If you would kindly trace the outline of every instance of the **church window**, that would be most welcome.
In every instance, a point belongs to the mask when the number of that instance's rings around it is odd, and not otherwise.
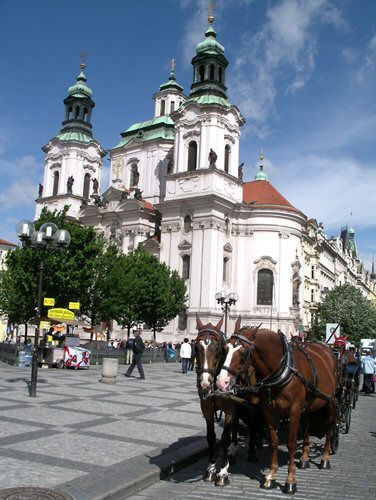
[[[90,183],[90,178],[91,180],[90,174],[86,173],[84,179],[83,192],[83,196],[85,199],[89,199]]]
[[[224,169],[227,174],[229,171],[230,155],[231,149],[229,145],[226,145],[225,148],[225,154]]]
[[[200,82],[203,82],[205,78],[205,66],[203,65],[201,65],[199,69],[200,78]]]
[[[196,170],[197,166],[197,144],[194,140],[189,143],[188,154],[188,171],[191,171]]]
[[[184,232],[187,233],[191,231],[192,227],[192,220],[190,215],[186,215],[184,219]]]
[[[70,116],[73,110],[72,111],[72,107],[71,105],[68,109],[68,113],[67,120],[68,120],[72,117]]]
[[[173,113],[175,109],[175,101],[171,101],[170,106],[170,113]]]
[[[160,107],[160,116],[161,116],[165,114],[165,101],[163,100],[161,100]]]
[[[133,164],[131,167],[130,183],[130,187],[134,187],[138,186],[139,180],[139,174],[138,169],[136,164]]]
[[[212,63],[212,65],[210,65],[210,80],[214,80],[215,78],[215,67]]]
[[[257,280],[257,305],[272,305],[273,301],[273,272],[268,269],[262,269],[258,271]]]
[[[314,291],[315,290],[311,289],[311,302],[314,302]]]
[[[219,68],[218,71],[218,79],[220,83],[223,83],[223,72],[222,68]]]
[[[85,106],[83,113],[83,120],[87,119],[88,114],[88,110]]]
[[[76,106],[75,111],[75,119],[78,119],[79,117],[80,111],[80,107],[78,106]]]
[[[311,266],[311,278],[314,279],[315,277],[315,267],[313,266]]]
[[[230,222],[229,218],[226,218],[225,221],[225,231],[226,235],[229,235],[230,233]]]
[[[182,258],[182,278],[186,280],[188,280],[190,276],[190,256],[188,255],[184,255]]]
[[[58,194],[59,182],[59,172],[55,171],[54,176],[53,191],[52,195],[54,196]]]
[[[185,310],[179,314],[178,321],[178,329],[181,331],[186,330],[187,326],[187,314]]]
[[[228,275],[229,261],[229,257],[224,257],[223,260],[223,281],[225,284],[228,280]]]

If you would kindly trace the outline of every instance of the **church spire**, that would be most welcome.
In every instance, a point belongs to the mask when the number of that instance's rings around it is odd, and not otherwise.
[[[372,258],[372,264],[370,277],[372,280],[376,280],[375,268],[374,261],[374,255]]]
[[[262,146],[260,156],[260,165],[259,170],[256,175],[255,177],[255,181],[268,180],[268,176],[267,175],[264,171],[263,169],[264,167],[263,163],[264,159],[264,150]]]
[[[180,92],[183,92],[183,86],[181,86],[178,82],[177,84],[175,73],[176,62],[175,58],[172,58],[170,65],[171,65],[171,68],[169,80],[167,82],[160,85],[160,91],[168,90],[170,89],[174,89]]]
[[[211,0],[209,4],[209,14],[208,18],[209,26],[205,34],[205,40],[199,43],[196,48],[196,56],[191,60],[194,67],[194,80],[191,89],[190,97],[211,94],[217,95],[223,98],[227,98],[225,82],[225,74],[228,62],[224,55],[225,49],[217,40],[217,35],[213,27],[214,21],[214,2]]]
[[[76,79],[76,83],[68,89],[68,96],[64,100],[66,110],[65,119],[62,123],[62,128],[59,137],[62,141],[72,137],[71,135],[72,131],[78,137],[83,137],[78,134],[84,134],[85,137],[92,138],[91,114],[95,104],[92,98],[92,90],[88,85],[85,73],[86,65],[86,51],[82,53],[81,70]]]

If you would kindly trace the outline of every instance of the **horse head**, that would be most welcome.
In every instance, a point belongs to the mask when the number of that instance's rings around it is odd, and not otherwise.
[[[225,343],[225,337],[221,330],[223,322],[223,316],[216,325],[209,324],[203,324],[197,313],[196,314],[197,327],[198,333],[195,342],[195,351],[197,363],[197,385],[200,395],[205,397],[214,390],[214,383],[220,366],[223,359],[223,347]]]
[[[244,381],[251,361],[254,349],[254,342],[256,334],[261,325],[254,327],[241,327],[241,318],[240,315],[235,325],[234,333],[226,343],[225,346],[225,360],[222,366],[222,368],[217,378],[217,388],[221,391],[230,391],[237,381]]]

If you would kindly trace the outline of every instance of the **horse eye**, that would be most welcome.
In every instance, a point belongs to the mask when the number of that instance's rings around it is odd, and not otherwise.
[[[208,345],[210,341],[209,340],[207,337],[205,340],[205,344]]]

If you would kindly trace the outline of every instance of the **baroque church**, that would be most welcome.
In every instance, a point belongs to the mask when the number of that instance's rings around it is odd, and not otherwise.
[[[305,304],[304,266],[312,267],[305,246],[305,235],[314,231],[319,232],[318,226],[290,203],[271,184],[263,167],[263,156],[260,157],[260,167],[253,182],[244,182],[239,157],[239,145],[241,128],[245,121],[239,109],[228,100],[226,82],[227,58],[213,26],[214,18],[210,14],[208,27],[203,41],[198,44],[192,62],[194,70],[193,81],[188,96],[176,79],[173,62],[169,79],[154,95],[154,117],[148,121],[134,124],[122,133],[119,143],[109,151],[111,164],[109,188],[101,195],[101,176],[103,160],[108,152],[92,137],[92,113],[95,105],[85,73],[85,64],[65,100],[65,116],[60,133],[45,145],[45,171],[36,202],[36,219],[44,207],[60,210],[69,205],[68,215],[83,224],[92,226],[127,253],[141,245],[179,273],[186,280],[188,295],[187,310],[172,321],[159,336],[157,340],[178,339],[196,334],[195,312],[199,313],[204,322],[216,323],[223,314],[215,296],[220,291],[237,293],[238,301],[230,308],[228,332],[232,331],[234,321],[240,313],[245,323],[280,329],[289,336],[309,327],[312,318],[310,304]]]

